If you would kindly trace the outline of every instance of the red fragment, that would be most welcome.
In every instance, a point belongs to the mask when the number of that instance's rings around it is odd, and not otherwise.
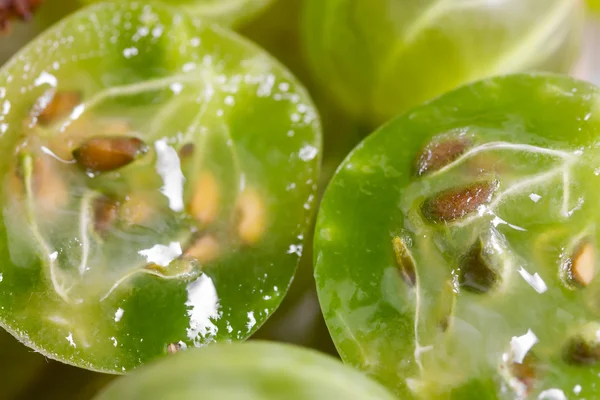
[[[23,21],[29,21],[32,17],[33,13],[41,4],[44,0],[0,0],[0,32],[7,33],[10,31],[10,23],[12,20],[19,19]]]

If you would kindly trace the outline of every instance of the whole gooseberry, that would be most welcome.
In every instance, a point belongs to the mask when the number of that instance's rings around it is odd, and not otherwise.
[[[562,72],[568,71],[577,54],[583,18],[583,2],[571,0],[501,0],[485,1],[463,0],[341,0],[334,1],[306,0],[303,12],[303,35],[308,57],[315,74],[344,108],[359,119],[374,126],[412,107],[465,83],[491,76],[520,71],[540,70]]]

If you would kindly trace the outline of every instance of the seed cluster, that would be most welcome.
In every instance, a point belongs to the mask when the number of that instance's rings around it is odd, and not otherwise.
[[[475,177],[475,183],[461,184],[435,193],[420,203],[420,214],[426,224],[440,234],[439,240],[444,240],[447,231],[466,226],[474,219],[473,214],[485,215],[487,205],[493,208],[499,194],[501,172],[497,167],[497,158],[473,151],[474,156],[461,161],[460,157],[473,148],[475,136],[467,136],[461,131],[458,135],[454,132],[437,136],[422,148],[413,164],[413,173],[416,179],[423,180],[435,179],[436,173],[455,162],[462,165],[454,166],[469,177]],[[452,281],[447,281],[439,295],[440,304],[432,307],[433,317],[443,333],[451,328],[456,298],[463,290],[471,295],[490,296],[501,290],[510,268],[516,268],[506,258],[511,252],[505,238],[493,224],[476,229],[471,236],[476,238],[467,251],[445,248],[445,257],[454,259],[448,262],[453,266]],[[595,281],[597,260],[594,235],[579,235],[567,249],[560,265],[560,271],[566,290],[584,290]],[[579,333],[568,333],[562,349],[562,358],[564,362],[573,366],[594,366],[600,364],[600,342],[597,335],[598,327],[590,329],[581,328]],[[524,396],[530,394],[544,372],[535,350],[529,351],[520,363],[508,357],[499,365],[503,376],[507,376],[512,387]],[[400,276],[409,287],[418,290],[417,265],[411,251],[411,241],[397,235],[392,241],[392,248]]]
[[[76,133],[68,131],[45,141],[34,134],[24,139],[17,159],[28,158],[33,160],[31,184],[37,216],[41,210],[48,210],[48,216],[61,214],[70,202],[70,180],[77,179],[90,185],[95,185],[90,206],[93,231],[97,240],[102,241],[117,227],[152,227],[152,223],[161,213],[157,194],[157,190],[131,189],[130,184],[120,184],[111,189],[98,189],[93,179],[108,176],[118,177],[128,167],[142,161],[146,164],[153,158],[152,149],[138,135],[132,135],[133,130],[128,123],[116,120],[106,124],[97,123],[85,115],[73,122]],[[187,240],[175,265],[171,268],[150,262],[143,269],[152,274],[167,277],[187,276],[194,271],[195,266],[203,266],[214,261],[222,255],[225,241],[236,242],[249,246],[257,245],[264,235],[266,227],[266,212],[263,196],[254,187],[246,187],[237,196],[234,215],[231,222],[236,227],[225,237],[219,234],[219,224],[224,210],[221,184],[210,169],[203,169],[196,175],[183,219],[188,225]],[[32,107],[28,125],[49,127],[69,117],[82,99],[81,94],[71,91],[49,90]],[[15,193],[25,193],[26,182],[18,162],[11,175]],[[183,164],[195,156],[197,150],[194,144],[188,143],[180,148],[178,153]],[[134,168],[131,173],[138,186],[153,180],[138,168]],[[49,149],[53,156],[48,155],[43,149]]]
[[[122,168],[136,160],[140,156],[147,152],[147,147],[141,139],[134,137],[93,137],[86,141],[78,148],[73,153],[74,158],[81,167],[93,173],[106,172],[113,171]]]

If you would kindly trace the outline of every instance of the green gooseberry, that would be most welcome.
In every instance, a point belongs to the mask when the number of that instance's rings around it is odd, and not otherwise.
[[[387,123],[356,147],[338,169],[323,198],[315,231],[315,275],[322,309],[332,337],[344,361],[378,379],[403,399],[537,399],[596,398],[600,375],[600,289],[598,249],[600,242],[599,190],[600,178],[600,90],[591,84],[561,76],[538,74],[520,74],[488,79],[456,89]]]
[[[33,41],[0,70],[0,150],[5,157],[0,161],[2,220],[0,235],[0,324],[21,341],[46,356],[75,366],[108,373],[123,373],[173,350],[223,341],[241,341],[252,335],[279,305],[297,268],[306,231],[311,223],[320,164],[321,130],[318,116],[306,92],[296,79],[267,53],[227,29],[191,17],[176,8],[132,2],[95,4],[71,15]]]
[[[98,395],[94,400],[120,399],[143,400],[162,399],[251,400],[327,400],[331,399],[364,400],[391,400],[396,399],[384,387],[335,359],[312,350],[273,342],[252,341],[238,344],[221,344],[185,351],[145,366],[129,375],[116,380]]]
[[[583,2],[571,0],[499,0],[489,1],[467,0],[306,0],[303,12],[303,28],[304,46],[314,74],[340,104],[351,114],[370,126],[374,127],[412,107],[465,83],[491,76],[524,71],[567,72],[578,54],[583,24]]]
[[[197,17],[207,18],[227,26],[239,26],[252,20],[267,8],[275,0],[155,0],[154,2],[162,3],[173,6],[181,7],[186,14]],[[89,4],[107,0],[79,0],[80,2]],[[114,1],[123,1],[121,0],[111,0]]]

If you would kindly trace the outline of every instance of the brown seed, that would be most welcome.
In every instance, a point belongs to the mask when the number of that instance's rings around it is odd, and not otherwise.
[[[172,343],[167,346],[167,350],[168,354],[174,354],[180,351],[182,346],[178,343]]]
[[[94,172],[106,172],[115,170],[123,167],[134,161],[136,158],[147,151],[147,147],[142,140],[134,137],[116,137],[104,136],[102,137],[95,137],[87,140],[77,149],[73,151],[73,155],[79,165],[88,170]]]
[[[397,236],[393,238],[393,246],[395,257],[396,263],[400,272],[400,274],[403,279],[409,286],[414,287],[416,283],[416,272],[415,263],[413,258],[403,239]]]
[[[586,241],[587,242],[582,243],[572,256],[570,264],[571,269],[570,274],[575,283],[583,287],[587,287],[593,280],[595,276],[595,248],[591,243]]]
[[[467,150],[472,145],[470,137],[464,136],[452,137],[435,138],[421,150],[417,157],[415,165],[415,171],[416,175],[421,176],[438,170],[455,160]]]
[[[261,197],[255,189],[246,189],[239,196],[237,204],[237,211],[239,216],[238,233],[239,236],[244,243],[251,245],[257,243],[263,235],[265,230],[265,223],[266,216],[263,202]]]
[[[91,132],[100,133],[104,136],[127,136],[132,130],[131,126],[127,121],[115,119],[107,120],[89,119],[91,118],[81,117],[69,124],[64,132],[59,135],[55,135],[49,140],[48,147],[56,156],[66,161],[74,161],[73,151],[82,146],[89,137]]]
[[[220,246],[217,240],[213,236],[205,235],[193,241],[191,245],[184,251],[184,257],[194,259],[203,264],[209,263],[214,260],[219,256],[220,252]]]
[[[497,181],[488,181],[476,183],[463,187],[450,189],[439,193],[433,197],[425,201],[421,206],[421,210],[425,218],[434,223],[447,223],[455,221],[475,211],[482,205],[489,203],[498,187]]]
[[[495,270],[486,258],[484,254],[484,246],[481,240],[477,241],[460,261],[459,286],[473,293],[487,293],[492,289],[500,282],[501,278],[500,274]]]
[[[73,110],[81,101],[81,93],[74,91],[59,91],[54,94],[49,101],[45,104],[41,110],[37,110],[37,117],[40,124],[47,125],[57,120],[57,119],[65,117],[70,114]]]
[[[213,174],[207,170],[201,173],[196,181],[191,201],[189,205],[189,211],[190,215],[203,224],[210,224],[217,218],[220,206],[220,192],[218,184]]]
[[[119,206],[119,202],[107,196],[98,197],[94,202],[94,225],[95,231],[102,235],[104,235],[112,227],[118,216]]]
[[[568,341],[563,352],[563,357],[566,362],[573,365],[586,366],[597,365],[600,360],[600,343],[592,340],[587,340],[582,336],[576,336]]]
[[[195,145],[192,143],[187,143],[179,150],[179,154],[180,158],[184,159],[190,157],[194,154],[195,149]]]

